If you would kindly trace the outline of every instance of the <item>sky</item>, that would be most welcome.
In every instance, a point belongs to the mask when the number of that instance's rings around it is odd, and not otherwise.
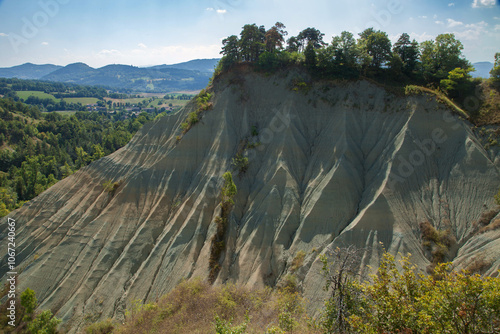
[[[350,31],[356,35],[368,27],[386,32],[394,43],[403,32],[419,42],[432,39],[443,33],[453,33],[464,45],[463,55],[471,62],[488,61],[493,62],[495,53],[500,51],[500,0],[262,0],[144,0],[140,1],[126,0],[0,0],[0,67],[9,67],[25,63],[65,65],[81,61],[95,68],[111,64],[122,64],[140,66],[172,64],[195,59],[220,57],[221,41],[227,36],[238,35],[245,24],[263,25],[268,29],[278,21],[284,23],[289,36],[295,36],[306,27],[313,27],[325,34],[324,42],[331,42],[332,37],[344,31]]]

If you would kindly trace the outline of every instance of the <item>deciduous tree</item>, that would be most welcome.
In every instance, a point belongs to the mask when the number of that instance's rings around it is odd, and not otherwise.
[[[454,34],[447,33],[436,36],[435,41],[425,41],[420,45],[421,55],[421,61],[422,71],[425,79],[430,82],[437,83],[448,77],[449,72],[457,68],[467,69],[472,65],[462,56],[463,44],[455,38]]]
[[[379,31],[381,30],[376,31],[372,28],[369,28],[360,33],[359,46],[371,57],[371,61],[370,65],[375,68],[379,68],[391,59],[391,44],[390,40],[385,32]]]
[[[340,65],[345,65],[351,67],[356,67],[357,61],[359,55],[359,51],[357,46],[356,41],[352,33],[347,31],[343,31],[340,35],[333,37],[331,45],[334,51],[335,55],[336,62]]]

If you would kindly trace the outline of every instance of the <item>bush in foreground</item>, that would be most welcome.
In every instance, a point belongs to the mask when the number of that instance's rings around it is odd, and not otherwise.
[[[161,298],[157,303],[141,305],[136,303],[132,310],[127,312],[126,323],[112,332],[116,334],[159,333],[292,333],[319,333],[319,331],[308,327],[304,309],[304,303],[299,294],[286,289],[274,292],[270,289],[250,290],[232,285],[213,286],[199,279],[180,283],[172,292]]]
[[[361,282],[356,273],[357,262],[362,252],[352,248],[338,249],[328,256],[320,257],[324,264],[325,286],[329,294],[321,315],[315,319],[307,318],[305,302],[298,292],[290,288],[250,290],[232,285],[213,286],[199,279],[183,282],[156,303],[144,304],[136,302],[126,314],[126,323],[113,330],[114,334],[161,333],[214,333],[218,334],[237,333],[296,333],[313,334],[317,333],[410,334],[445,334],[500,333],[500,278],[472,275],[465,271],[452,271],[449,264],[438,264],[431,275],[418,273],[417,268],[410,263],[408,255],[398,263],[392,255],[384,254],[379,269],[369,282]]]

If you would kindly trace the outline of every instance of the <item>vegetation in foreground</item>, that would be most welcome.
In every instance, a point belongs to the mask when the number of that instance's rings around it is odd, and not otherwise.
[[[329,294],[320,315],[311,319],[306,312],[307,301],[302,298],[296,286],[292,285],[279,289],[250,290],[232,285],[214,286],[199,279],[183,282],[174,290],[154,303],[143,304],[137,300],[127,312],[124,324],[119,324],[109,319],[103,322],[90,325],[85,330],[86,334],[109,333],[123,334],[132,333],[282,333],[420,333],[436,334],[457,333],[500,333],[500,277],[483,277],[463,271],[452,271],[450,264],[438,264],[431,275],[420,274],[410,262],[409,257],[404,257],[398,262],[390,255],[386,253],[376,274],[361,283],[355,271],[358,250],[348,248],[335,250],[328,256],[322,256],[325,287]]]
[[[56,329],[61,322],[61,321],[52,314],[51,310],[37,311],[38,302],[34,291],[28,288],[20,296],[16,296],[15,303],[16,303],[15,316],[15,320],[6,316],[11,313],[7,310],[8,302],[0,306],[0,313],[1,317],[0,324],[0,333],[21,333],[44,334],[55,334],[60,332]],[[1,296],[7,295],[5,289],[0,295]],[[14,322],[13,324],[8,322]]]
[[[330,333],[355,334],[402,333],[451,334],[500,333],[500,277],[484,277],[464,271],[454,271],[449,263],[439,264],[429,276],[419,272],[411,263],[409,255],[398,261],[388,253],[383,254],[378,272],[367,279],[361,279],[357,274],[361,250],[351,247],[336,250],[320,257],[323,264],[324,288],[328,295],[318,316],[311,318],[306,311],[307,301],[302,298],[299,287],[294,283],[274,289],[266,288],[253,290],[229,284],[216,286],[200,279],[181,282],[175,289],[155,302],[144,304],[140,301],[134,301],[130,309],[126,311],[124,323],[110,319],[97,323],[90,324],[81,332],[86,334],[197,333],[235,334],[240,333],[293,333],[316,334]],[[12,329],[7,322],[7,304],[0,306],[0,332],[46,334],[64,333],[64,327],[57,329],[61,321],[54,317],[50,310],[36,310],[37,302],[34,291],[27,288],[16,301],[16,326]]]

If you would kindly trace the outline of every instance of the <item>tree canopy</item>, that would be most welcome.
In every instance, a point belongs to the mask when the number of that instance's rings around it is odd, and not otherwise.
[[[243,26],[239,39],[235,34],[224,39],[218,71],[224,70],[239,62],[254,63],[261,69],[268,71],[302,63],[313,73],[322,76],[354,77],[362,74],[366,76],[392,76],[394,80],[401,80],[439,86],[442,80],[451,80],[450,75],[456,78],[456,74],[460,72],[457,68],[468,73],[472,70],[470,62],[462,56],[463,44],[450,33],[440,34],[433,40],[425,41],[419,44],[406,33],[402,33],[393,46],[386,32],[369,27],[360,33],[357,39],[351,32],[342,31],[340,35],[332,37],[331,44],[323,41],[325,34],[313,27],[309,27],[288,38],[285,45],[285,39],[288,34],[283,23],[278,22],[267,31],[264,26],[249,24]],[[498,59],[491,73],[493,78],[500,76],[500,68]],[[451,82],[444,81],[445,86],[451,92]]]
[[[367,53],[371,59],[370,64],[372,67],[379,68],[384,65],[390,60],[391,54],[391,42],[386,33],[379,30],[375,31],[373,28],[369,28],[360,33],[359,44],[361,49]]]

